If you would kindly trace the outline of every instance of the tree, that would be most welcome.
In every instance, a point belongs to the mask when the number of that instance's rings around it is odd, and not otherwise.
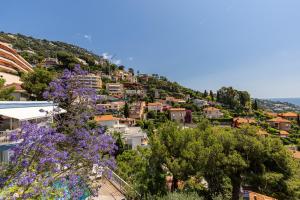
[[[208,95],[208,93],[206,89],[203,94],[203,96],[205,99]]]
[[[44,100],[43,94],[47,87],[54,77],[54,73],[44,68],[40,67],[35,67],[33,70],[33,72],[25,73],[21,75],[21,81],[23,82],[22,86],[31,96],[33,98],[37,100]]]
[[[5,80],[2,78],[0,78],[0,100],[2,101],[9,100],[13,100],[14,98],[11,94],[14,92],[15,88],[13,87],[7,87],[3,86],[5,85]]]
[[[154,192],[152,191],[157,190],[160,188],[160,190],[164,190],[165,186],[165,181],[163,176],[159,176],[156,170],[154,174],[152,171],[156,169],[152,165],[152,153],[150,148],[139,148],[139,146],[137,150],[127,150],[117,157],[117,165],[118,163],[117,174],[125,180],[131,185],[132,185],[135,190],[145,198],[148,194]]]
[[[151,147],[153,155],[157,161],[156,163],[158,168],[164,166],[165,168],[165,173],[169,172],[172,177],[172,191],[178,190],[178,180],[184,181],[188,180],[192,176],[194,176],[203,170],[202,169],[203,163],[207,162],[206,159],[206,153],[203,147],[203,142],[200,137],[199,132],[195,129],[183,129],[177,124],[172,122],[168,122],[163,124],[158,128],[157,133],[153,135],[152,140]]]
[[[129,117],[129,106],[127,102],[126,102],[124,106],[124,117],[127,118]]]
[[[209,94],[212,101],[214,101],[214,95],[212,90],[210,90],[210,94]]]
[[[129,67],[128,72],[134,75],[134,69],[132,68],[130,68]]]
[[[58,60],[62,63],[64,69],[65,68],[72,69],[78,61],[75,56],[65,51],[59,51],[58,53],[57,51],[57,56]]]
[[[251,185],[255,190],[280,199],[293,199],[295,194],[290,190],[288,181],[293,177],[296,165],[287,149],[285,148],[280,140],[271,138],[265,138],[257,135],[257,129],[253,127],[243,127],[240,129],[230,129],[216,128],[212,129],[213,134],[208,134],[204,137],[206,152],[208,152],[208,159],[205,167],[204,168],[205,180],[207,180],[211,194],[223,192],[226,180],[230,181],[232,189],[232,200],[238,200],[240,197],[240,189],[242,185]]]
[[[121,65],[119,67],[118,65],[118,70],[120,70],[124,71],[125,67],[126,66]]]
[[[100,167],[95,169],[97,173],[106,173],[105,168],[108,167],[113,169],[115,164],[114,159],[112,155],[115,149],[114,141],[111,136],[104,134],[102,127],[91,128],[89,122],[96,112],[96,103],[97,99],[96,90],[89,88],[84,88],[77,77],[88,74],[77,67],[73,71],[65,70],[61,76],[49,84],[49,88],[44,92],[44,98],[53,102],[61,108],[54,108],[54,112],[58,112],[62,107],[67,114],[57,115],[47,113],[53,117],[53,123],[49,126],[42,126],[32,123],[26,123],[21,127],[21,131],[17,131],[12,134],[11,139],[17,145],[13,148],[14,152],[11,163],[1,166],[0,195],[6,199],[15,199],[14,194],[19,194],[18,199],[54,199],[58,198],[71,199],[81,199],[88,188],[90,195],[96,194],[99,187],[93,173],[93,169],[95,165]],[[62,185],[60,188],[56,185]]]
[[[258,103],[256,99],[255,99],[253,104],[253,108],[254,110],[258,110]]]

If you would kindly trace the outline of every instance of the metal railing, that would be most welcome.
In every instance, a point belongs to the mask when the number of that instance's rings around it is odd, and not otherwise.
[[[106,167],[105,169],[106,173],[104,173],[104,175],[121,193],[126,194],[130,192],[136,193],[135,194],[139,197],[141,197],[141,195],[132,187],[124,180],[113,171],[110,169]]]

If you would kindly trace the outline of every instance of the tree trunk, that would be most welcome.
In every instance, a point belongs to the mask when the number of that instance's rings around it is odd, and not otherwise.
[[[236,174],[231,177],[232,191],[232,198],[230,199],[235,200],[239,200],[240,198],[240,191],[242,179],[241,181],[241,176],[238,172],[238,174]]]
[[[170,191],[174,192],[178,187],[178,179],[173,176],[172,185],[172,190]]]

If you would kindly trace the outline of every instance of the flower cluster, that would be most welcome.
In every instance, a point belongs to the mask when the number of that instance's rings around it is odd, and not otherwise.
[[[89,122],[93,120],[94,114],[97,113],[96,103],[98,99],[95,90],[84,87],[80,80],[80,76],[88,74],[77,65],[72,71],[66,70],[62,73],[61,77],[50,83],[48,90],[44,93],[44,97],[55,104],[64,109],[66,113],[51,116],[53,119],[53,123],[46,127],[42,127],[37,124],[27,123],[23,124],[21,130],[12,134],[11,141],[18,143],[13,149],[14,153],[12,160],[1,175],[0,186],[10,192],[2,194],[12,198],[17,197],[22,199],[31,198],[36,198],[65,197],[72,199],[79,199],[87,190],[95,192],[100,185],[96,183],[92,169],[96,165],[104,169],[105,167],[114,168],[115,164],[113,154],[116,149],[115,142],[111,136],[104,134],[103,128],[99,127],[91,127]]]

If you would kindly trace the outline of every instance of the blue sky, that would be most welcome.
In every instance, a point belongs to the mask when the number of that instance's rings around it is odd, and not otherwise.
[[[300,0],[137,0],[28,0],[24,1],[14,0],[1,2],[0,23],[0,30],[6,32],[19,33],[45,39],[63,41],[81,46],[99,54],[114,55],[115,61],[124,65],[146,73],[158,73],[191,88],[200,90],[209,89],[215,90],[223,86],[232,86],[242,90],[247,90],[255,97],[300,97],[300,11]]]

